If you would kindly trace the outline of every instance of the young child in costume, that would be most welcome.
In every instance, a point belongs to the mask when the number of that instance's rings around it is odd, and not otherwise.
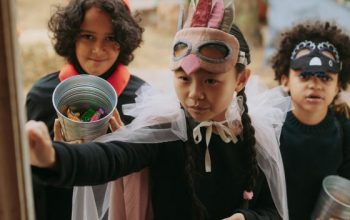
[[[151,193],[154,219],[281,219],[287,219],[284,173],[278,142],[278,127],[282,124],[284,112],[276,107],[287,101],[281,97],[280,103],[273,98],[279,95],[263,93],[254,102],[255,107],[249,117],[245,88],[251,70],[245,68],[250,62],[249,48],[241,32],[233,23],[234,12],[232,1],[211,1],[203,0],[182,6],[179,22],[179,30],[174,39],[173,55],[171,67],[174,72],[174,85],[178,100],[170,98],[164,94],[148,94],[142,89],[135,105],[127,106],[128,113],[136,117],[132,123],[91,143],[71,144],[60,142],[50,142],[45,124],[33,121],[27,122],[27,131],[29,139],[31,159],[37,175],[47,184],[60,185],[92,185],[107,182],[149,166],[152,189]],[[266,108],[257,109],[261,101]],[[111,213],[114,207],[110,205]]]
[[[280,141],[280,146],[286,174],[287,192],[290,220],[310,219],[321,189],[322,180],[329,175],[339,175],[350,179],[350,121],[344,115],[333,110],[334,103],[340,90],[346,88],[350,80],[350,38],[338,26],[325,22],[310,22],[297,25],[284,33],[279,48],[272,61],[276,79],[282,84],[291,97],[294,109],[289,113],[283,126]],[[344,114],[349,107],[337,105],[336,109],[342,109]]]
[[[57,115],[52,104],[52,94],[56,86],[65,79],[78,74],[89,74],[101,77],[111,83],[115,89],[118,96],[117,110],[121,112],[121,105],[134,102],[136,90],[145,83],[142,79],[130,74],[126,67],[133,59],[133,52],[141,43],[143,30],[132,16],[127,3],[120,0],[72,0],[64,7],[58,8],[49,21],[49,28],[53,35],[55,52],[67,60],[67,64],[58,72],[49,74],[38,81],[28,93],[26,103],[28,120],[41,120],[49,127],[50,136],[56,140],[64,141],[64,137],[58,135],[54,136],[54,126]],[[39,183],[34,174],[34,193],[36,214],[37,220],[66,220],[71,219],[72,205],[72,188],[67,188],[48,186]],[[132,117],[121,114],[121,120],[127,124],[131,122]],[[140,199],[135,192],[135,207],[139,206],[137,202],[147,203],[147,201]],[[140,198],[147,198],[148,190],[140,190]],[[135,208],[125,212],[139,213]],[[116,121],[112,120],[110,124],[116,126]],[[56,128],[61,128],[57,119]],[[124,197],[121,191],[121,203]],[[135,185],[133,191],[139,190]],[[129,187],[134,184],[129,184],[125,188]],[[145,209],[139,212],[146,212]]]

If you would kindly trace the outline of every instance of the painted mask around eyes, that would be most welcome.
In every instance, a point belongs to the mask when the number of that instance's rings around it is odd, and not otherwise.
[[[308,75],[313,76],[322,77],[328,73],[339,73],[342,68],[342,64],[340,60],[339,54],[335,46],[328,42],[324,42],[316,43],[312,41],[303,41],[298,44],[292,52],[290,65],[291,69],[297,70]],[[306,50],[311,51],[306,54],[299,57],[297,56],[302,50]],[[324,54],[329,52],[333,58],[330,57]]]

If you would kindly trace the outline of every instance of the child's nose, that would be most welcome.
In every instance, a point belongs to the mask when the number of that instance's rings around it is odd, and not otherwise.
[[[189,96],[191,99],[198,100],[203,100],[205,98],[205,94],[203,89],[201,85],[198,84],[200,83],[193,82],[190,88]]]
[[[320,90],[322,87],[321,79],[317,78],[319,77],[314,76],[313,75],[310,79],[308,84],[309,88]]]
[[[103,42],[96,41],[93,45],[92,52],[94,53],[98,53],[104,51],[104,46]]]

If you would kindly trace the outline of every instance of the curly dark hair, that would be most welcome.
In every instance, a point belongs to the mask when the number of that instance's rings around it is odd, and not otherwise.
[[[73,62],[75,58],[75,42],[80,31],[80,27],[84,18],[85,12],[92,7],[98,7],[109,15],[112,21],[114,37],[120,45],[120,53],[116,62],[126,65],[128,64],[134,59],[133,52],[142,42],[142,34],[144,30],[139,24],[140,19],[132,16],[127,5],[121,0],[71,0],[67,6],[63,7],[57,6],[56,11],[51,17],[48,24],[48,28],[53,34],[52,39],[54,43],[54,48],[57,54],[65,58],[70,62]]]
[[[281,34],[281,39],[279,47],[276,53],[272,58],[271,63],[275,73],[275,80],[278,80],[281,84],[281,79],[283,75],[288,76],[290,67],[290,59],[292,52],[297,44],[301,42],[306,40],[321,41],[327,41],[333,44],[337,49],[339,53],[340,58],[342,62],[342,69],[339,75],[339,82],[342,88],[346,89],[350,80],[350,40],[349,36],[336,25],[329,22],[322,22],[318,21],[316,22],[308,21],[296,25],[289,30]]]

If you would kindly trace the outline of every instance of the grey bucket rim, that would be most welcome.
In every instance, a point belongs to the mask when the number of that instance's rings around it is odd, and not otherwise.
[[[79,124],[88,124],[86,123],[94,124],[98,122],[103,119],[103,118],[108,117],[112,114],[116,108],[118,101],[118,97],[116,92],[113,86],[106,80],[100,77],[92,75],[85,74],[83,75],[76,75],[68,78],[62,81],[56,86],[52,95],[52,103],[56,112],[61,116],[70,121]],[[113,107],[113,111],[112,111],[104,117],[95,121],[91,122],[75,121],[67,117],[59,111],[54,103],[54,99],[58,89],[61,86],[66,82],[67,84],[67,80],[70,80],[80,78],[87,78],[89,77],[98,80],[105,83],[110,87],[112,92],[116,98]]]
[[[323,181],[322,182],[322,188],[323,188],[325,193],[331,198],[333,199],[333,201],[337,203],[346,207],[346,208],[350,208],[350,204],[347,204],[341,201],[340,201],[331,194],[326,186],[326,182],[332,180],[336,179],[346,183],[350,183],[350,180],[347,179],[343,177],[336,175],[330,175],[326,177],[325,177]]]

